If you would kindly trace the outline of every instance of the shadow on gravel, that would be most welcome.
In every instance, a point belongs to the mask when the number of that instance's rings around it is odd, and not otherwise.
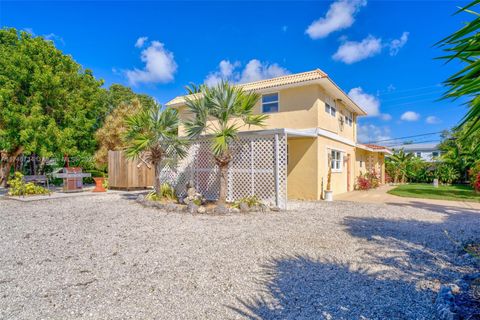
[[[302,256],[286,257],[273,260],[264,269],[262,282],[265,290],[261,295],[246,301],[240,301],[242,308],[231,308],[241,315],[251,319],[435,319],[434,301],[440,285],[457,279],[465,273],[472,272],[471,266],[458,256],[462,253],[455,239],[463,241],[480,229],[480,215],[475,213],[448,214],[442,223],[425,222],[417,220],[393,220],[363,217],[346,217],[343,223],[347,232],[366,244],[362,249],[362,260],[355,265],[346,264],[332,260],[317,260]],[[365,266],[375,266],[374,270]]]
[[[453,205],[452,206],[431,204],[423,202],[417,201],[409,201],[409,204],[395,203],[385,203],[388,205],[403,207],[412,207],[440,213],[448,214],[457,213],[468,213],[477,214],[478,218],[476,219],[480,219],[480,211],[477,209],[472,208],[472,209],[457,206]],[[475,202],[471,204],[476,204]]]
[[[265,286],[265,294],[247,301],[240,300],[243,308],[231,308],[244,317],[251,319],[414,319],[418,315],[430,315],[433,311],[425,302],[425,293],[416,289],[413,283],[406,283],[393,279],[383,279],[381,274],[364,269],[358,269],[346,264],[337,263],[333,261],[318,261],[307,257],[297,256],[273,260],[265,269],[263,282]]]

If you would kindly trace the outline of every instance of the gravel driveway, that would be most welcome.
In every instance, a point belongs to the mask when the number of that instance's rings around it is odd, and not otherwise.
[[[23,203],[0,199],[0,319],[7,319],[313,319],[434,319],[433,300],[440,284],[451,280],[460,273],[468,271],[468,267],[460,265],[455,255],[458,251],[453,241],[447,238],[444,229],[455,239],[464,241],[480,229],[480,213],[471,211],[420,209],[399,205],[393,206],[342,202],[326,203],[293,203],[289,212],[220,216],[194,216],[177,213],[168,214],[140,206],[121,194],[108,194],[99,196],[60,199]]]

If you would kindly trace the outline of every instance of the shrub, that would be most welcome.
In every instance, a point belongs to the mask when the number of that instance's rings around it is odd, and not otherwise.
[[[473,188],[474,188],[476,192],[480,192],[480,172],[479,172],[476,177],[476,181],[473,184]]]
[[[478,161],[469,171],[470,183],[473,188],[478,192],[480,192],[480,161]]]
[[[436,174],[437,177],[442,184],[451,184],[459,178],[459,174],[457,170],[452,166],[448,164],[442,164],[437,167]]]
[[[372,171],[366,173],[365,177],[369,180],[370,184],[370,188],[377,188],[380,184],[380,178],[376,172],[374,168]]]
[[[146,197],[146,199],[153,201],[157,201],[168,200],[172,201],[173,200],[178,200],[174,189],[171,185],[167,183],[164,183],[160,185],[160,189],[158,193],[154,192],[149,193]]]
[[[240,204],[243,203],[247,204],[250,208],[252,207],[259,206],[262,204],[258,197],[254,195],[255,196],[250,196],[239,199],[235,201],[232,205],[232,207],[236,208],[240,208]]]
[[[9,181],[10,187],[8,194],[11,196],[30,195],[37,195],[50,194],[49,190],[40,186],[36,185],[32,182],[26,183],[23,180],[23,174],[19,172],[15,172],[14,178]]]
[[[355,188],[355,189],[360,190],[367,190],[371,188],[371,183],[369,179],[365,176],[362,174],[360,174],[357,178],[357,182]]]

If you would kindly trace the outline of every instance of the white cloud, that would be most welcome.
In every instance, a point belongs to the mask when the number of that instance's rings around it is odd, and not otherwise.
[[[208,86],[213,86],[222,81],[223,80],[227,80],[231,82],[237,82],[239,75],[234,73],[235,69],[240,66],[240,62],[237,61],[232,63],[228,60],[222,60],[219,64],[218,70],[209,74],[203,82]]]
[[[417,113],[413,111],[408,111],[402,114],[400,119],[406,121],[418,121],[420,118],[420,114]]]
[[[139,48],[143,47],[143,46],[148,39],[148,37],[144,36],[142,37],[140,37],[136,40],[135,47]]]
[[[355,19],[354,16],[361,8],[367,4],[367,0],[339,0],[332,3],[329,8],[325,16],[315,21],[309,26],[305,32],[313,39],[317,39],[327,37],[330,33],[350,27],[354,23]]]
[[[437,124],[441,122],[439,118],[435,116],[428,116],[426,119],[426,123],[429,124]]]
[[[393,56],[397,55],[400,49],[407,43],[409,35],[409,32],[403,32],[400,38],[392,40],[389,45],[390,49],[390,55]]]
[[[257,59],[253,59],[248,62],[243,71],[239,82],[242,83],[255,81],[277,77],[285,75],[289,73],[285,68],[281,67],[277,64],[273,64],[263,63]]]
[[[382,48],[382,42],[381,38],[376,38],[370,35],[360,42],[352,41],[346,41],[340,45],[337,51],[333,56],[333,60],[341,61],[347,64],[351,64],[365,59],[373,56],[381,52]]]
[[[177,69],[177,65],[174,59],[173,53],[165,49],[164,44],[158,41],[153,41],[148,47],[141,52],[141,60],[145,63],[145,67],[141,70],[139,69],[127,70],[126,75],[131,85],[135,85],[139,83],[164,83],[172,81],[174,79],[174,75]]]
[[[357,135],[358,141],[362,143],[366,143],[370,142],[375,143],[378,141],[379,144],[382,144],[381,140],[386,140],[391,139],[390,133],[390,129],[388,126],[382,127],[376,126],[372,124],[366,124],[364,125],[359,125],[358,128]]]
[[[380,102],[378,98],[373,95],[367,93],[363,91],[362,87],[357,87],[352,89],[348,92],[348,96],[366,112],[368,116],[380,116]]]
[[[54,33],[45,34],[41,35],[37,35],[32,28],[25,28],[21,30],[24,31],[28,33],[33,37],[37,37],[38,36],[42,37],[46,40],[48,40],[54,42],[59,42],[63,44],[65,44],[65,42],[63,38]]]
[[[389,114],[385,113],[386,114],[382,114],[381,113],[380,118],[385,121],[390,121],[392,118],[393,117]]]
[[[240,62],[231,62],[228,60],[223,60],[220,62],[217,70],[208,74],[204,81],[205,85],[211,86],[215,85],[222,80],[226,80],[235,83],[243,83],[272,78],[284,75],[289,74],[289,71],[275,63],[274,64],[264,63],[256,59],[251,59],[245,66],[242,71],[242,66]]]

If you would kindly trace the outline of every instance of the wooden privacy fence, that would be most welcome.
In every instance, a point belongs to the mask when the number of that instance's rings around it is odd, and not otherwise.
[[[150,187],[154,185],[154,169],[152,165],[144,162],[140,159],[131,160],[126,157],[124,151],[108,151],[108,176],[109,188],[114,189],[127,189],[125,190],[140,189]]]

